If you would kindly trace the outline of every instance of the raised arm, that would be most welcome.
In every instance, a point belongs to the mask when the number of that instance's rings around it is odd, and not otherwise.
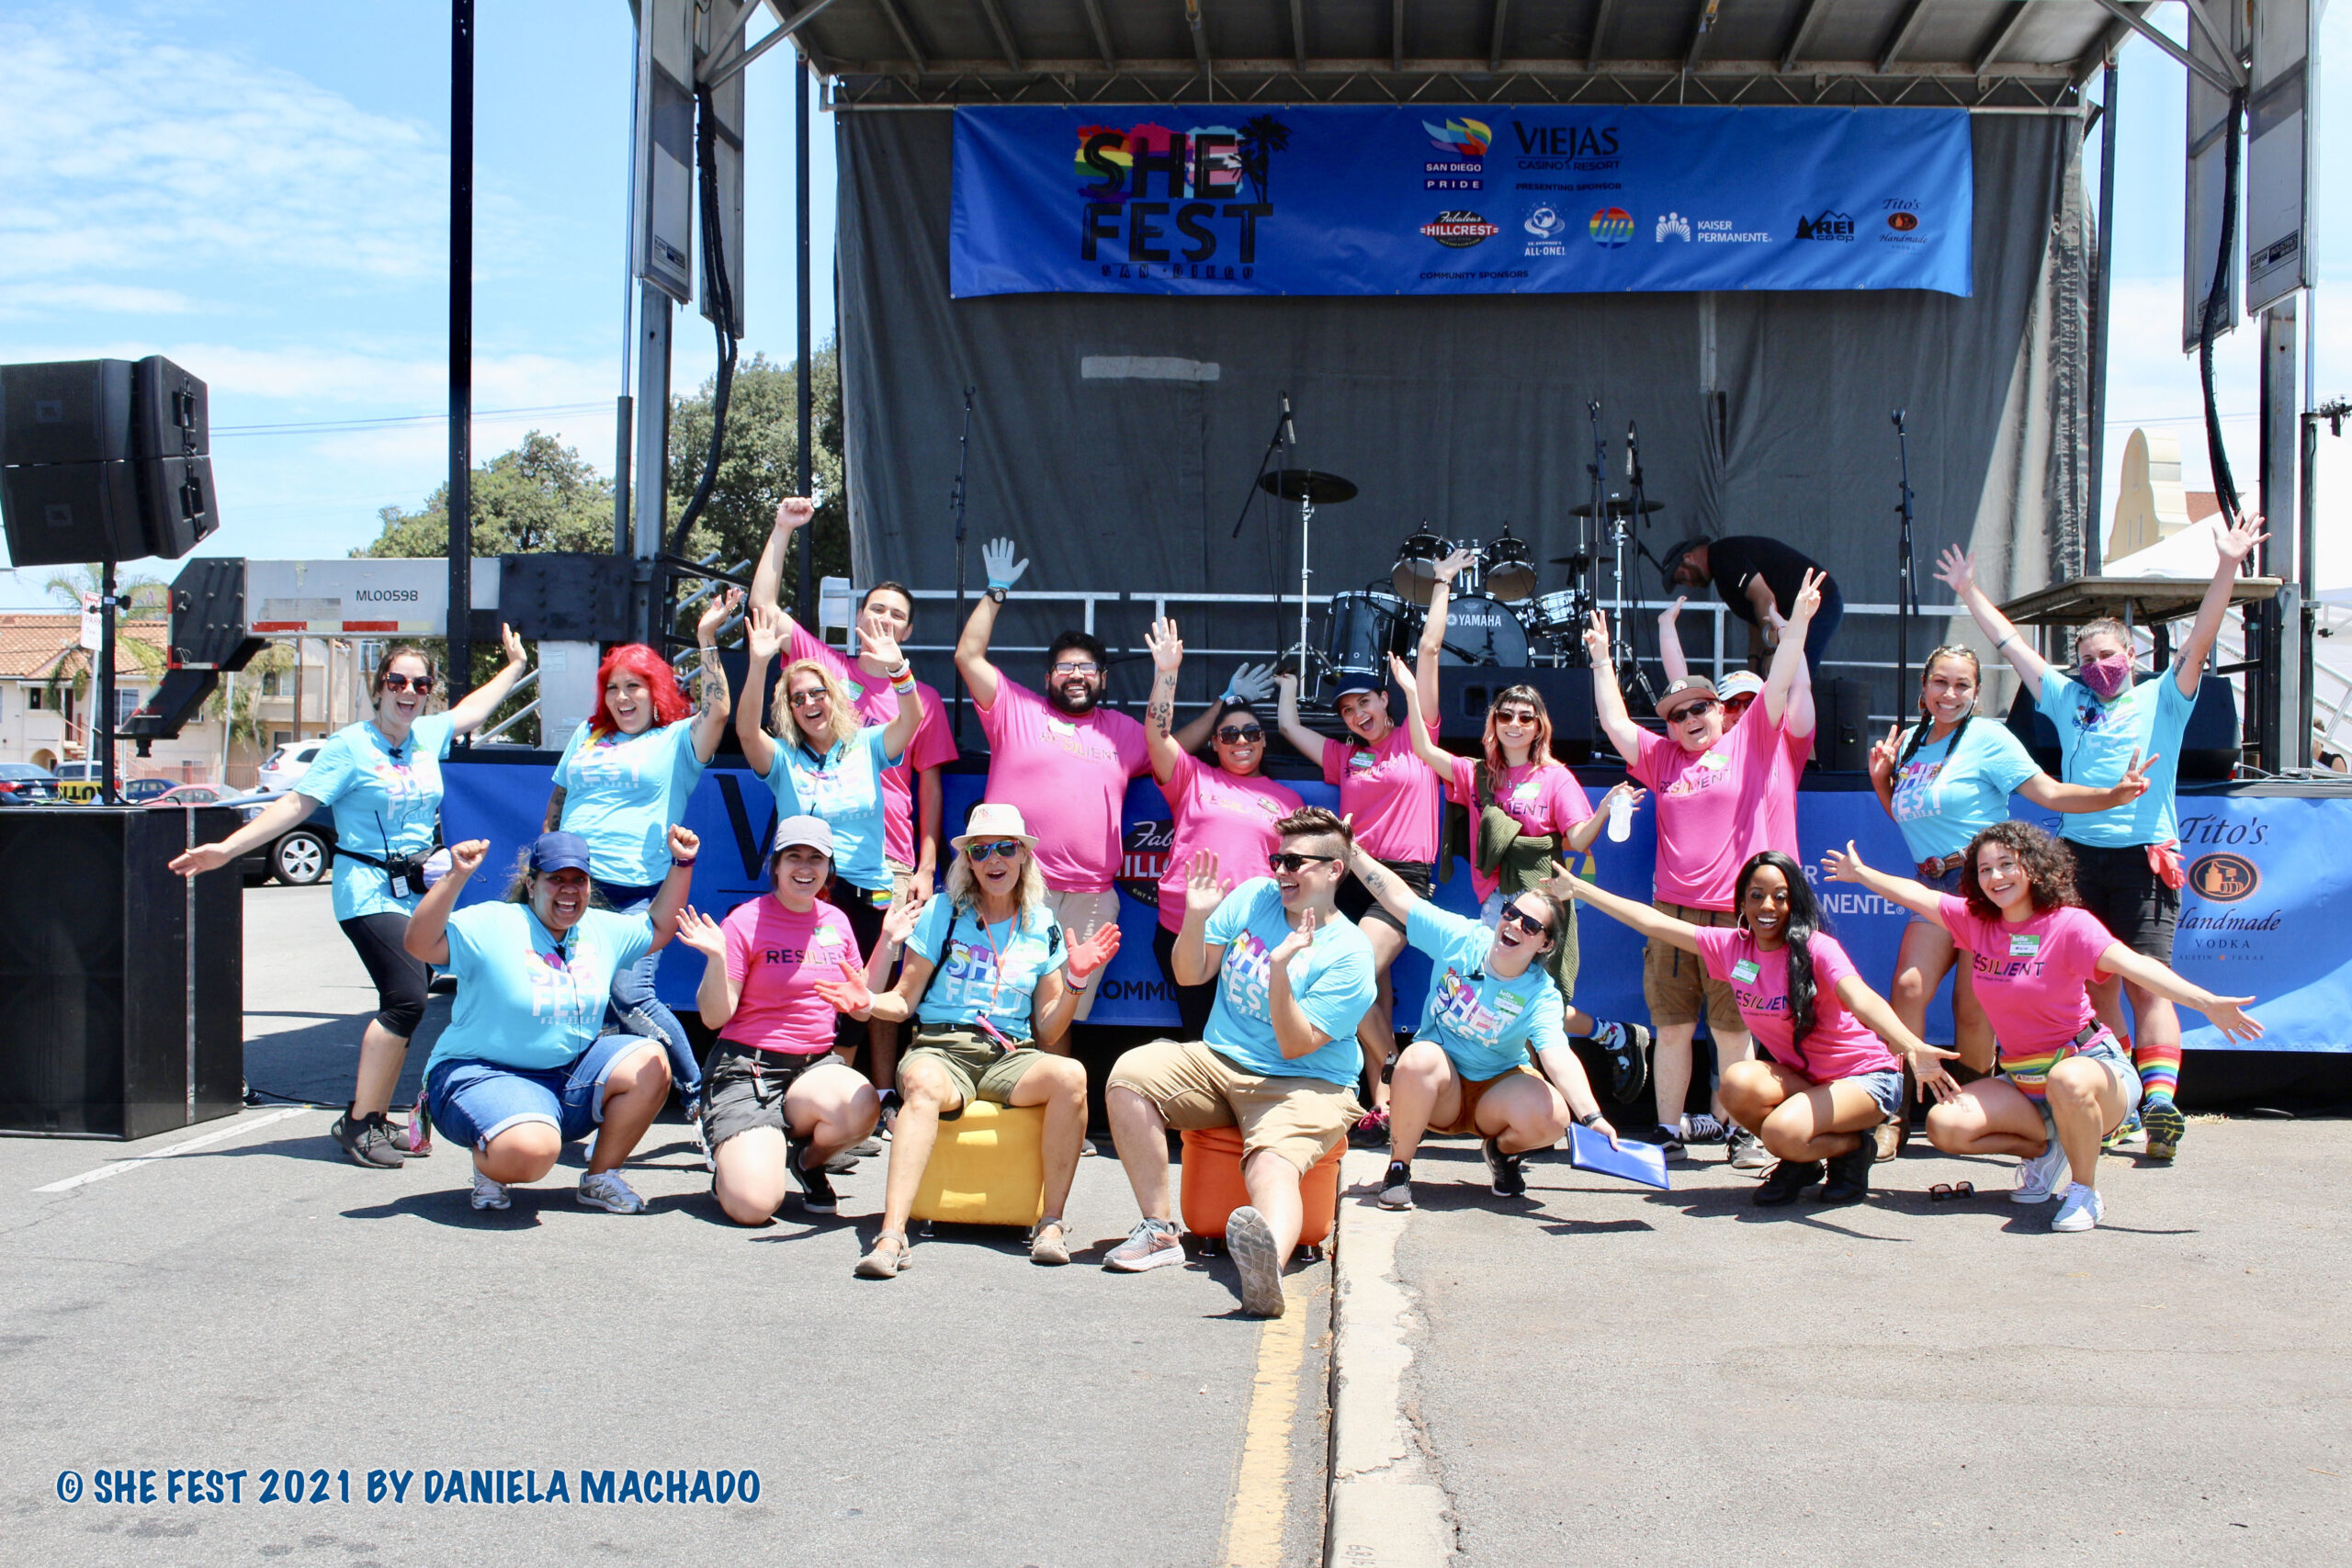
[[[1679,637],[1679,615],[1687,602],[1687,595],[1678,595],[1674,602],[1658,615],[1658,637],[1660,661],[1664,673],[1669,683],[1689,674],[1689,665]]]
[[[740,1004],[741,984],[729,972],[724,928],[688,906],[679,911],[676,932],[678,942],[704,956],[706,965],[696,991],[696,1005],[703,1025],[714,1031],[723,1030]]]
[[[2144,794],[2149,786],[2145,774],[2157,757],[2151,755],[2143,763],[2136,750],[2121,780],[2115,786],[2101,788],[2058,781],[2040,771],[2018,786],[2018,793],[2036,805],[2063,813],[2096,812],[2127,805]]]
[[[718,635],[745,600],[741,590],[730,590],[723,595],[715,595],[697,623],[698,669],[696,678],[697,710],[692,723],[691,739],[696,760],[707,764],[715,754],[731,715],[731,697],[718,649]]]
[[[1169,960],[1172,979],[1181,986],[1204,985],[1216,977],[1220,969],[1225,944],[1208,944],[1204,935],[1207,921],[1230,890],[1230,883],[1220,876],[1217,858],[1212,852],[1196,852],[1187,872],[1185,916]]]
[[[490,847],[488,840],[472,840],[450,846],[451,867],[421,899],[403,933],[403,948],[410,956],[433,964],[447,964],[449,955],[446,929],[448,919],[468,879],[480,867]]]
[[[859,629],[862,647],[884,666],[897,701],[897,712],[884,727],[883,742],[887,759],[905,759],[923,717],[922,700],[910,663],[902,655],[889,626],[869,610],[861,618]]]
[[[1992,603],[1974,581],[1973,555],[1949,546],[1940,555],[1936,578],[1948,585],[1993,644],[1996,651],[2003,655],[2019,676],[2028,694],[2038,703],[2048,662],[2034,650],[2009,620]]]
[[[1185,748],[1172,735],[1172,714],[1184,649],[1172,618],[1161,617],[1146,629],[1145,641],[1154,663],[1154,680],[1147,704],[1145,726],[1147,747],[1155,779],[1164,789],[1171,783]]]
[[[512,691],[527,666],[527,656],[521,639],[508,626],[501,625],[501,640],[506,661],[493,676],[448,710],[455,734],[467,735],[482,727]]]
[[[543,819],[542,832],[550,832],[560,829],[563,811],[568,796],[568,790],[560,784],[552,787]]]
[[[1408,919],[1412,910],[1424,902],[1411,888],[1351,840],[1347,859],[1348,869],[1383,908],[1401,921]]]
[[[1822,862],[1824,873],[1830,880],[1856,885],[1905,908],[1942,929],[1949,930],[1941,911],[1941,894],[1913,879],[1894,876],[1874,870],[1862,862],[1853,841],[1849,840],[1844,852],[1830,850]]]
[[[1406,695],[1408,738],[1415,755],[1437,774],[1442,790],[1452,780],[1454,758],[1431,739],[1425,719],[1428,709],[1422,696],[1418,678],[1408,671],[1400,658],[1393,654],[1389,656],[1390,672]]]
[[[2189,632],[2177,655],[2172,674],[2184,696],[2196,697],[2203,669],[2214,645],[2230,604],[2234,582],[2256,546],[2268,536],[2262,529],[2264,519],[2257,513],[2220,530],[2217,541],[2218,563]]]
[[[692,882],[692,868],[699,848],[698,835],[680,824],[668,829],[667,844],[672,859],[671,866],[648,911],[653,929],[652,951],[658,951],[668,943],[675,931],[680,911],[684,908]]]
[[[1274,689],[1272,663],[1238,664],[1222,694],[1192,720],[1174,731],[1174,741],[1182,751],[1197,752],[1207,741],[1228,707],[1261,703]]]
[[[1297,705],[1298,676],[1289,673],[1277,675],[1277,727],[1287,740],[1319,767],[1325,765],[1326,748],[1333,743],[1305,726],[1299,718]]]
[[[1001,674],[988,657],[1002,591],[1009,591],[1030,566],[1027,558],[1015,558],[1017,549],[1012,540],[1001,537],[990,540],[982,548],[983,562],[989,575],[989,590],[978,598],[955,647],[955,664],[978,707],[992,708],[997,699]]]
[[[755,567],[750,596],[751,605],[779,608],[783,564],[790,551],[792,533],[812,522],[815,505],[809,497],[788,497],[778,502],[769,536]]]
[[[1436,565],[1427,618],[1418,645],[1413,685],[1420,696],[1423,713],[1436,712],[1440,703],[1439,671],[1447,623],[1452,583],[1460,571],[1477,558],[1475,551],[1458,548]]]
[[[1647,938],[1657,938],[1686,952],[1698,953],[1695,926],[1662,914],[1644,904],[1626,899],[1576,876],[1564,863],[1555,863],[1553,876],[1544,884],[1544,890],[1554,897],[1564,902],[1573,899],[1589,905]]]
[[[1069,942],[1064,965],[1042,975],[1033,997],[1033,1024],[1037,1043],[1063,1055],[1069,1054],[1065,1041],[1073,1014],[1095,978],[1119,948],[1121,932],[1114,919],[1102,925],[1083,939]]]
[[[747,763],[756,776],[764,777],[774,764],[776,743],[765,729],[762,709],[768,666],[776,657],[785,641],[785,617],[777,606],[754,603],[747,619],[747,672],[742,700],[735,705],[734,718],[738,739]]]
[[[1584,636],[1591,675],[1597,718],[1609,740],[1629,767],[1638,761],[1641,732],[1627,711],[1611,660],[1608,626],[1604,612],[1594,610]]]
[[[1792,694],[1800,680],[1810,685],[1809,671],[1805,669],[1804,640],[1812,620],[1821,603],[1821,584],[1826,581],[1826,573],[1806,570],[1784,630],[1775,649],[1759,701],[1769,721],[1777,727],[1789,717],[1791,733],[1808,734],[1811,729],[1796,730],[1791,708]],[[1811,717],[1809,707],[1804,717]]]

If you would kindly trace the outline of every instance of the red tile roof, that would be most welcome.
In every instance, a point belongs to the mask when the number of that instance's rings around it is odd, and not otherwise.
[[[71,614],[0,614],[0,679],[38,680],[60,674],[68,680],[88,669],[88,658],[79,647],[80,616]],[[120,622],[115,668],[118,676],[142,674],[147,669],[124,644],[134,639],[160,650],[167,645],[168,625],[160,621]]]

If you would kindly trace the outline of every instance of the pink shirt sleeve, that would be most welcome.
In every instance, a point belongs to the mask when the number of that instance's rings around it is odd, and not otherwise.
[[[1347,756],[1353,748],[1343,743],[1331,740],[1326,738],[1323,743],[1321,766],[1324,782],[1336,787],[1341,783],[1341,774]]]
[[[1445,794],[1449,800],[1468,808],[1473,807],[1475,799],[1475,777],[1477,760],[1466,757],[1455,757],[1451,763]]]
[[[1938,908],[1944,925],[1957,944],[1972,952],[1982,952],[1984,944],[1984,924],[1971,910],[1963,898],[1947,894],[1939,897]]]
[[[2106,972],[2100,968],[2099,961],[2116,940],[2099,920],[2084,909],[2069,908],[2062,911],[2056,925],[2056,931],[2067,944],[2069,966],[2088,982],[2105,977]]]
[[[1711,977],[1721,981],[1728,978],[1736,953],[1743,942],[1743,934],[1736,928],[1720,927],[1700,927],[1694,929],[1699,956],[1705,973]]]
[[[740,988],[750,970],[749,931],[752,912],[757,908],[755,898],[729,915],[722,923],[725,949],[726,971],[730,980]]]
[[[1564,767],[1544,770],[1547,780],[1547,798],[1552,827],[1555,831],[1564,832],[1588,819],[1593,812],[1586,792],[1571,772]]]
[[[788,661],[809,660],[822,664],[837,679],[848,680],[853,677],[849,660],[797,620],[788,620],[788,639],[786,652]]]
[[[1675,748],[1676,743],[1645,729],[1637,729],[1636,755],[1628,764],[1628,771],[1645,786],[1653,791],[1659,789],[1660,758],[1668,750]]]
[[[956,761],[959,754],[944,708],[937,691],[926,684],[919,687],[925,708],[909,751],[908,763],[918,772],[943,766]]]
[[[1814,964],[1816,995],[1827,998],[1845,978],[1858,974],[1857,969],[1839,943],[1826,935],[1815,935],[1807,944]]]

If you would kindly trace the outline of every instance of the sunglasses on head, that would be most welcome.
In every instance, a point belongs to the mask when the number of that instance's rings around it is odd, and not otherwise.
[[[1229,744],[1261,741],[1263,738],[1264,732],[1261,727],[1255,725],[1221,727],[1216,731],[1216,739]]]
[[[965,847],[969,859],[976,863],[983,862],[994,856],[1001,856],[1009,860],[1014,858],[1023,847],[1017,839],[985,842],[971,842]]]
[[[1547,920],[1543,918],[1530,915],[1517,908],[1507,907],[1502,913],[1502,923],[1514,923],[1530,935],[1540,937],[1549,934],[1550,928]]]
[[[384,674],[379,684],[383,691],[398,693],[413,689],[420,695],[429,694],[435,683],[435,678],[429,675],[412,677],[397,672]]]
[[[1340,857],[1306,854],[1293,852],[1277,852],[1267,855],[1267,864],[1271,870],[1286,874],[1295,874],[1310,863],[1335,863]]]
[[[1666,716],[1668,723],[1680,724],[1715,705],[1713,699],[1699,699],[1668,713]]]

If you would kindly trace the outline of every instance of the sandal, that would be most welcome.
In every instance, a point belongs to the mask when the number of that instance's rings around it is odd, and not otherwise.
[[[1046,1216],[1038,1221],[1029,1237],[1029,1257],[1034,1264],[1051,1266],[1068,1265],[1071,1258],[1063,1224],[1058,1216]]]
[[[856,1264],[854,1274],[859,1278],[879,1280],[893,1278],[908,1265],[910,1247],[904,1232],[882,1232],[876,1238],[873,1247]]]

